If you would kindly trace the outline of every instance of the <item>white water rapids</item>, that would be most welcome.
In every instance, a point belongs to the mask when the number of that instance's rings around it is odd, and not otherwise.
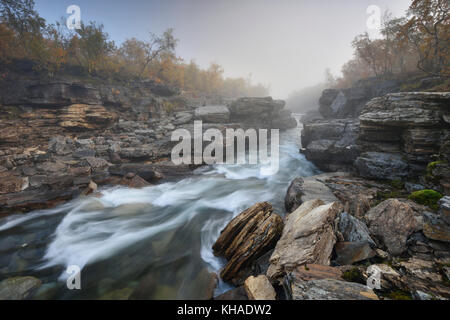
[[[274,176],[261,176],[259,165],[218,165],[197,169],[193,175],[182,180],[139,189],[131,189],[120,187],[101,190],[102,197],[83,197],[52,209],[33,212],[25,215],[14,215],[0,220],[0,279],[17,275],[34,275],[43,280],[44,284],[38,293],[37,298],[67,299],[86,298],[114,298],[131,297],[149,299],[200,299],[209,282],[208,272],[218,272],[225,262],[213,255],[211,247],[225,225],[241,211],[258,202],[269,201],[278,213],[284,215],[283,201],[289,183],[296,177],[314,175],[319,171],[299,153],[300,141],[300,128],[280,133],[280,171]],[[69,291],[65,286],[66,268],[72,264],[82,268],[82,290]],[[215,294],[223,292],[229,286],[221,282]]]

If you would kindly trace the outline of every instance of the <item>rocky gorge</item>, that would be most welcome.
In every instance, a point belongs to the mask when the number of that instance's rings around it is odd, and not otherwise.
[[[108,84],[99,81],[91,83],[71,77],[46,81],[12,74],[0,83],[0,182],[0,215],[47,208],[95,190],[96,186],[107,185],[123,185],[133,187],[141,187],[155,183],[164,179],[169,180],[186,175],[196,167],[187,165],[175,166],[170,161],[171,150],[176,143],[171,141],[171,131],[182,128],[193,132],[193,120],[202,120],[205,130],[213,127],[218,129],[255,127],[291,129],[297,125],[290,112],[284,109],[284,102],[266,98],[244,98],[233,101],[215,101],[207,98],[201,99],[186,98],[174,89],[151,82],[122,83]]]
[[[270,98],[242,98],[231,101],[213,101],[188,98],[176,90],[150,82],[129,84],[86,84],[75,79],[46,81],[11,79],[1,83],[0,132],[0,215],[6,216],[0,226],[0,234],[5,240],[0,247],[0,299],[90,298],[101,299],[160,299],[187,298],[228,300],[241,299],[266,300],[280,299],[311,300],[449,299],[450,232],[449,161],[449,93],[397,92],[397,85],[324,91],[320,104],[319,115],[304,117],[300,144],[297,123],[281,101]],[[170,160],[171,149],[170,132],[179,128],[192,130],[193,120],[202,120],[206,128],[267,128],[292,129],[284,131],[280,172],[273,177],[261,176],[257,166],[174,166]],[[65,265],[81,265],[89,290],[81,296],[67,291],[59,277]]]
[[[290,184],[285,199],[286,214],[282,231],[275,225],[271,231],[262,233],[256,225],[243,227],[240,232],[252,232],[246,238],[258,236],[258,244],[275,237],[279,239],[275,245],[267,245],[257,256],[242,253],[241,260],[249,257],[231,278],[236,285],[242,287],[250,298],[272,299],[275,291],[277,299],[310,300],[412,300],[450,299],[449,272],[450,254],[448,212],[448,204],[450,200],[449,171],[450,94],[446,92],[394,92],[400,88],[388,82],[383,84],[360,85],[344,90],[325,90],[320,100],[320,109],[303,117],[302,146],[301,152],[312,162],[327,173],[309,177],[297,177]],[[245,211],[224,228],[214,247],[223,245],[222,241],[231,235],[230,225],[249,224]],[[241,274],[252,275],[243,282]],[[259,204],[247,210],[255,210]]]

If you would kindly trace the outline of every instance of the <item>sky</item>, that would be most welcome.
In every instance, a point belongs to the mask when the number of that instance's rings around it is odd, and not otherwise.
[[[221,65],[225,71],[225,76],[238,77],[251,77],[253,83],[261,83],[270,86],[271,95],[277,98],[285,99],[293,91],[320,83],[324,78],[325,69],[329,68],[334,75],[339,75],[342,65],[353,57],[351,42],[356,35],[369,31],[373,37],[377,37],[377,30],[367,27],[367,21],[373,21],[374,11],[367,12],[369,6],[376,5],[383,13],[387,8],[396,16],[403,15],[411,1],[405,0],[151,0],[35,0],[37,10],[49,23],[68,17],[66,10],[69,5],[78,5],[81,10],[81,17],[83,22],[95,21],[103,24],[111,39],[119,45],[127,38],[135,37],[142,40],[148,39],[149,32],[160,34],[169,28],[174,28],[174,35],[180,40],[176,53],[186,61],[194,60],[201,66],[206,68],[213,62]]]

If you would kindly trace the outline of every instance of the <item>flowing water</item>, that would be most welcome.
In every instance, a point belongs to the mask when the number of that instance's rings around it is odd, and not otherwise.
[[[37,211],[23,215],[14,215],[0,220],[0,280],[8,277],[30,275],[40,278],[44,283],[36,295],[38,299],[117,299],[125,298],[148,299],[203,299],[211,282],[211,272],[217,273],[224,264],[224,260],[214,257],[211,248],[224,226],[241,211],[258,202],[269,201],[280,215],[285,215],[283,201],[289,183],[296,177],[316,175],[319,171],[299,153],[300,141],[300,127],[280,133],[280,168],[277,174],[270,176],[261,176],[259,165],[216,165],[197,169],[193,175],[182,180],[139,189],[131,189],[120,187],[101,190],[102,197],[83,197],[50,210]],[[75,264],[81,268],[81,290],[68,290],[66,285],[67,267]],[[230,287],[221,281],[215,293],[220,294]]]

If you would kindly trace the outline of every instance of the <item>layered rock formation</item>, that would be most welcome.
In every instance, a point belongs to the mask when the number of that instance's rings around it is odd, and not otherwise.
[[[273,207],[268,203],[259,203],[244,211],[229,223],[213,246],[213,250],[216,255],[225,257],[228,261],[220,274],[223,280],[228,281],[234,280],[237,282],[243,281],[239,277],[240,272],[244,271],[245,267],[249,266],[252,261],[260,257],[274,247],[280,236],[283,228],[283,221],[279,215],[273,212]]]
[[[449,192],[448,148],[449,144],[449,113],[450,93],[419,93],[394,93],[376,98],[368,102],[355,113],[339,113],[354,118],[338,119],[314,120],[304,124],[302,136],[303,151],[307,158],[326,171],[334,171],[338,170],[355,171],[362,177],[366,178],[396,180],[401,179],[414,179],[419,175],[424,175],[428,164],[438,160],[429,170],[427,176],[422,179],[421,183],[435,187],[444,192]],[[325,91],[321,104],[328,103],[333,97],[329,91]],[[322,106],[321,111],[326,118],[334,115],[325,112]],[[331,105],[338,104],[340,97],[335,97]]]
[[[284,101],[275,101],[271,98],[245,98],[229,102],[230,106],[220,105],[220,101],[199,101],[181,96],[177,90],[150,81],[129,83],[119,82],[109,83],[99,79],[89,79],[72,76],[62,78],[46,79],[29,74],[25,75],[12,73],[0,81],[0,171],[0,215],[50,207],[84,193],[91,182],[98,185],[119,184],[131,187],[142,187],[159,181],[163,178],[174,179],[187,174],[195,167],[187,165],[175,166],[170,161],[172,148],[177,142],[171,142],[171,132],[177,129],[186,129],[193,133],[193,120],[204,120],[204,129],[217,128],[224,132],[226,128],[247,128],[254,124],[258,127],[287,129],[297,123],[284,108]]]

